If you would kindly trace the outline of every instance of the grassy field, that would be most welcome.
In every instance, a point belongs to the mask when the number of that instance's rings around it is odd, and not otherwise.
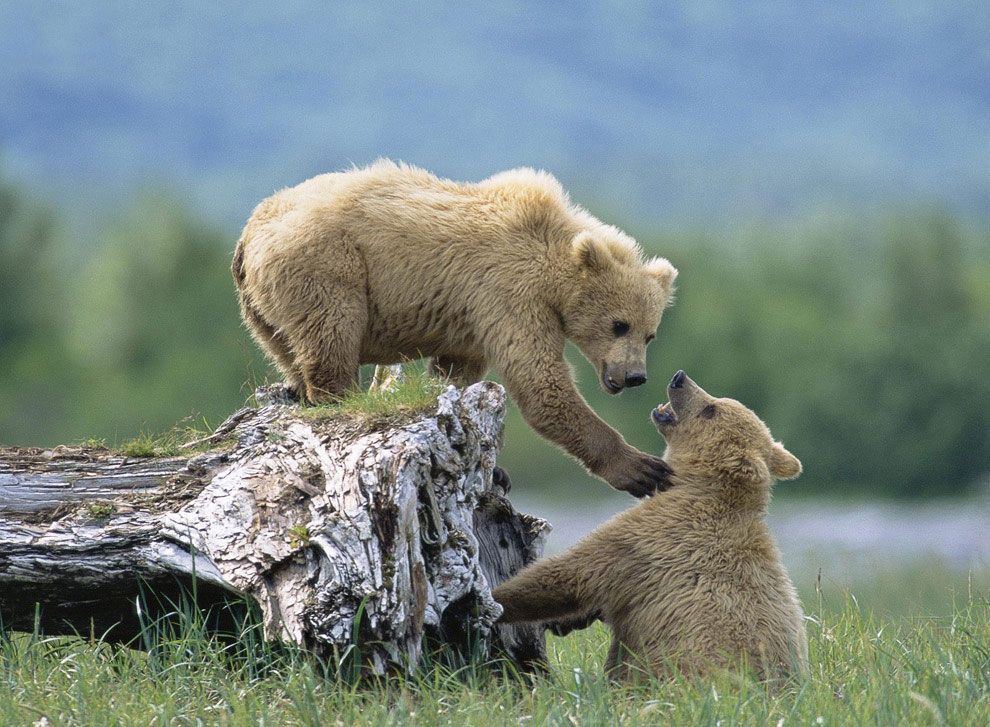
[[[0,726],[193,725],[653,725],[957,725],[969,727],[990,724],[990,573],[959,573],[926,562],[881,574],[848,590],[827,581],[802,584],[812,664],[810,677],[775,695],[748,679],[726,675],[701,683],[676,681],[631,688],[614,687],[600,677],[608,636],[603,626],[549,641],[550,674],[531,680],[478,665],[454,672],[438,667],[426,668],[416,677],[360,686],[332,675],[295,653],[276,655],[262,648],[236,659],[192,629],[162,643],[153,656],[92,641],[17,634],[0,644]]]

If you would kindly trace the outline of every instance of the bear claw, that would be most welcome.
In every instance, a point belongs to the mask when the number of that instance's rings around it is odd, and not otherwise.
[[[642,467],[641,471],[635,476],[616,488],[627,492],[635,497],[640,498],[646,497],[668,489],[671,485],[669,478],[672,472],[668,465],[661,459],[647,455],[642,458],[638,464]]]

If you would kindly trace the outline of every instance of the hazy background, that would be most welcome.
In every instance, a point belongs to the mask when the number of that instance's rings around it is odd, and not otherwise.
[[[760,2],[620,3],[370,3],[19,3],[0,0],[0,444],[51,445],[94,437],[120,443],[143,430],[165,430],[186,417],[216,425],[272,373],[240,324],[228,262],[240,228],[260,198],[312,175],[389,156],[465,181],[521,164],[549,169],[590,211],[636,236],[649,253],[666,255],[681,271],[678,297],[650,350],[650,384],[613,399],[600,391],[590,366],[574,356],[580,385],[593,407],[639,448],[660,452],[662,444],[647,420],[671,373],[682,367],[711,392],[738,398],[757,411],[806,467],[800,480],[779,485],[774,515],[786,552],[807,551],[812,565],[834,567],[866,552],[937,558],[964,568],[990,560],[988,488],[990,444],[990,6],[986,2],[833,2],[817,8]],[[558,524],[556,548],[632,501],[598,481],[529,430],[512,412],[500,461],[512,476],[519,501]]]

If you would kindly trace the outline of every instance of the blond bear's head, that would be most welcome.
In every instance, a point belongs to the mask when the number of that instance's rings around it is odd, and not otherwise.
[[[778,442],[774,441],[768,428],[752,411],[733,399],[712,397],[681,371],[677,371],[668,385],[669,402],[653,410],[652,419],[657,429],[667,442],[666,461],[678,476],[689,480],[712,481],[733,485],[770,485],[773,479],[790,479],[798,476],[802,470],[800,461]]]
[[[656,336],[663,311],[671,301],[677,271],[665,258],[643,261],[635,241],[614,227],[603,225],[578,233],[572,243],[573,284],[561,313],[566,335],[596,368],[603,388],[613,395],[628,387],[641,385],[647,381],[646,347]]]

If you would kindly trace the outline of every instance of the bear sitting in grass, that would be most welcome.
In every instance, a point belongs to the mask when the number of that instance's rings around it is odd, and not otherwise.
[[[800,462],[772,437],[767,427],[755,414],[735,400],[713,398],[679,370],[668,386],[669,403],[653,410],[653,422],[667,442],[665,459],[672,466],[674,487],[614,517],[566,552],[533,564],[496,589],[493,595],[503,608],[502,622],[601,618],[614,632],[606,666],[611,677],[629,682],[642,672],[663,676],[673,670],[700,676],[712,670],[743,665],[769,681],[807,670],[807,645],[802,610],[766,520],[773,479],[791,479],[801,472]]]

